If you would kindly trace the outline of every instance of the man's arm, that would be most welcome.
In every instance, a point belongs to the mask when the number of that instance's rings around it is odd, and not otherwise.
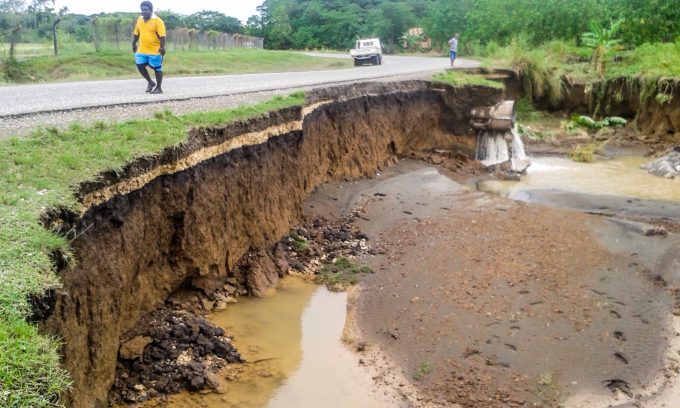
[[[160,43],[160,47],[159,51],[162,56],[164,56],[166,51],[165,47],[166,43],[166,37],[164,36],[160,37],[159,36]]]
[[[133,53],[136,53],[138,48],[138,44],[137,44],[139,39],[139,35],[133,35],[132,46]]]

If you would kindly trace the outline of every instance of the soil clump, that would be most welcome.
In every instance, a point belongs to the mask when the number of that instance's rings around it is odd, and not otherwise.
[[[174,310],[160,309],[142,320],[137,329],[128,334],[128,340],[123,341],[119,355],[115,380],[110,395],[110,404],[131,403],[139,403],[158,396],[177,393],[183,389],[195,391],[218,388],[218,382],[214,379],[215,373],[227,364],[243,362],[239,354],[231,344],[231,338],[226,335],[223,329],[215,326],[204,318],[182,310]]]

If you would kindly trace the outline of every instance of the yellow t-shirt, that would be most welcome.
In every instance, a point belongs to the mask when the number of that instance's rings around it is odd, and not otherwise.
[[[146,22],[141,15],[138,19],[134,28],[133,34],[139,37],[139,46],[137,52],[143,54],[147,54],[156,55],[160,53],[160,37],[166,37],[166,29],[164,23],[160,18],[153,14],[151,18]]]

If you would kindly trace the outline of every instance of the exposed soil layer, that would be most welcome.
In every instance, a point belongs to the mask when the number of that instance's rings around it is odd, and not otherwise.
[[[97,181],[82,185],[78,193],[87,209],[81,214],[55,210],[46,216],[45,224],[70,233],[77,261],[60,269],[63,287],[54,292],[41,311],[41,330],[64,337],[64,363],[75,383],[64,398],[71,407],[106,406],[108,391],[113,383],[120,341],[140,320],[160,306],[178,289],[190,287],[211,295],[232,277],[246,293],[257,294],[278,282],[274,246],[302,216],[302,202],[316,186],[328,181],[369,177],[409,152],[432,149],[471,151],[475,140],[466,134],[471,106],[492,104],[502,97],[497,89],[430,87],[426,81],[406,84],[405,90],[380,84],[378,91],[387,93],[372,95],[371,85],[342,88],[336,94],[344,99],[312,107],[305,117],[300,109],[290,109],[243,123],[192,132],[186,144],[165,150],[158,156],[141,158],[118,172],[107,172]],[[252,142],[230,145],[240,134],[257,132]],[[262,259],[254,264],[242,259],[249,252]],[[203,160],[188,166],[181,166],[199,158]]]

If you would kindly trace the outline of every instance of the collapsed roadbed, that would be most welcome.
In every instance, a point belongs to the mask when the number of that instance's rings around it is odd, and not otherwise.
[[[208,295],[224,287],[228,279],[243,291],[256,296],[276,284],[280,276],[272,248],[302,216],[302,203],[316,187],[326,182],[369,177],[408,153],[442,148],[467,154],[474,150],[474,138],[468,134],[469,111],[473,106],[494,104],[503,98],[500,90],[483,87],[457,88],[416,81],[396,84],[365,84],[326,89],[310,94],[306,106],[285,109],[260,118],[213,128],[194,129],[184,144],[167,149],[156,156],[138,158],[119,172],[105,172],[95,181],[81,184],[76,194],[86,210],[79,214],[57,209],[45,214],[44,224],[71,236],[76,262],[68,262],[59,254],[54,254],[63,286],[34,301],[34,319],[43,331],[64,338],[63,361],[74,382],[64,399],[69,407],[108,406],[108,393],[114,381],[121,338],[177,291],[190,286]],[[258,262],[240,262],[244,256],[256,253]]]

